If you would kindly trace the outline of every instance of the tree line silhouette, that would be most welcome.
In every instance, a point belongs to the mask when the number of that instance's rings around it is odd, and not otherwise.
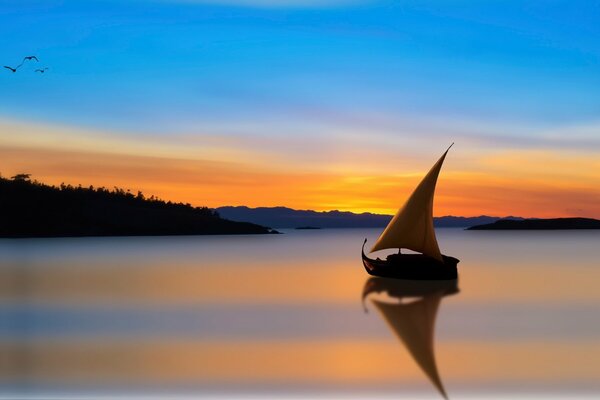
[[[165,201],[154,196],[146,197],[140,190],[135,194],[128,190],[116,187],[112,189],[91,186],[85,187],[62,183],[58,186],[48,185],[31,179],[31,174],[22,173],[13,176],[9,179],[0,176],[0,237],[37,237],[171,235],[212,234],[237,234],[272,233],[270,229],[256,224],[232,221],[221,218],[216,211],[207,207],[195,207],[187,203]]]

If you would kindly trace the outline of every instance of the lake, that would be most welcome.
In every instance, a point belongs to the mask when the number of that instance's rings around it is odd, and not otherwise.
[[[442,398],[407,346],[376,306],[376,301],[394,301],[381,292],[367,296],[364,309],[360,298],[368,278],[360,259],[360,247],[365,236],[372,245],[380,229],[335,229],[327,230],[287,230],[282,235],[101,238],[0,240],[0,398],[96,395],[160,395],[212,397],[335,397]],[[458,293],[440,297],[431,321],[420,321],[419,313],[412,313],[402,321],[416,337],[428,335],[421,327],[431,322],[438,373],[449,398],[598,398],[600,394],[600,231],[466,231],[459,229],[437,229],[438,240],[444,253],[460,258]]]

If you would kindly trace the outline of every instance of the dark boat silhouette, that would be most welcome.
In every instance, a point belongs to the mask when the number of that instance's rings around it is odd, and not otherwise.
[[[390,328],[405,346],[412,357],[434,386],[443,397],[448,398],[436,364],[434,349],[434,339],[435,323],[440,303],[442,298],[458,292],[457,280],[423,281],[405,281],[394,279],[374,277],[368,279],[364,286],[362,298],[364,303],[369,294],[386,292],[394,301],[386,301],[371,299],[372,303],[380,313]]]
[[[363,249],[367,239],[363,242],[362,253],[363,264],[367,272],[371,275],[394,278],[417,280],[435,280],[456,279],[458,259],[441,254],[435,234],[433,222],[433,202],[436,184],[439,173],[445,158],[452,144],[431,169],[389,223],[372,248],[370,252],[385,249],[399,249],[398,254],[389,255],[385,260],[368,258]],[[400,254],[401,247],[421,253],[422,254]]]

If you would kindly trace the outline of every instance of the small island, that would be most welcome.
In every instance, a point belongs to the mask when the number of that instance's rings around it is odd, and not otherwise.
[[[164,201],[153,196],[146,198],[142,192],[134,193],[118,188],[113,189],[76,186],[62,184],[57,187],[31,180],[29,174],[18,174],[9,179],[0,177],[0,238],[65,237],[108,236],[205,235],[242,234],[265,234],[278,232],[264,226],[245,222],[237,222],[221,218],[217,212],[206,207],[195,207],[189,204]]]
[[[467,228],[467,230],[564,230],[587,229],[600,229],[600,220],[589,218],[554,218],[552,219],[525,219],[521,220],[503,219],[488,224],[478,225]]]

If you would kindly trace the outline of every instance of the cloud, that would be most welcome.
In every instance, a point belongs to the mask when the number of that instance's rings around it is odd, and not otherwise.
[[[87,131],[75,128],[0,121],[0,171],[5,177],[23,172],[32,173],[35,178],[51,184],[67,183],[110,187],[118,186],[168,199],[213,207],[224,205],[285,206],[302,209],[364,211],[393,213],[444,149],[430,135],[419,138],[402,137],[374,140],[363,132],[347,137],[346,132],[334,132],[327,135],[288,137],[216,133],[209,130],[190,136],[139,136],[120,133]],[[561,148],[494,146],[475,143],[461,144],[453,149],[438,183],[435,215],[515,215],[541,217],[580,215],[600,217],[600,168],[598,153],[593,147],[588,150]],[[583,139],[595,129],[591,127],[568,130]]]
[[[228,6],[259,8],[324,8],[346,6],[361,4],[368,2],[368,0],[160,0],[163,2],[186,4],[204,4]]]

